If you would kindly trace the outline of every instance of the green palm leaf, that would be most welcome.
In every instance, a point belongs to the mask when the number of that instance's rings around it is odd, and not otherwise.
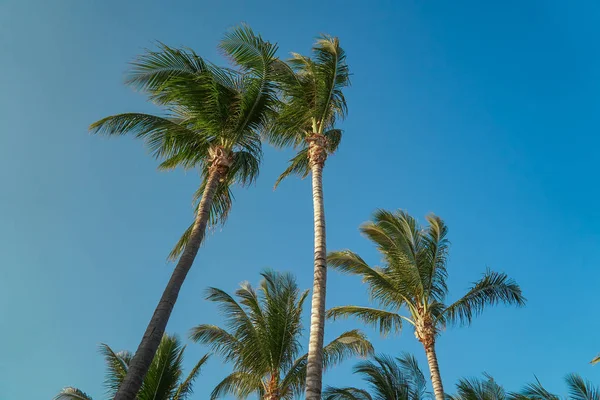
[[[482,279],[474,284],[473,288],[468,291],[467,294],[448,307],[443,314],[443,318],[448,322],[453,323],[459,322],[463,324],[467,324],[471,323],[473,317],[481,313],[486,305],[494,305],[501,302],[507,304],[515,304],[519,306],[524,306],[526,300],[523,296],[520,287],[504,273],[497,273],[488,270],[484,275]]]

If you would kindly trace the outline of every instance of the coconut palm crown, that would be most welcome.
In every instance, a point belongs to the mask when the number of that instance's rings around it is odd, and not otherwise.
[[[225,327],[203,324],[192,328],[190,338],[199,343],[206,344],[233,366],[233,372],[222,380],[212,392],[211,400],[232,394],[241,399],[254,394],[265,400],[293,399],[301,394],[305,386],[307,355],[301,355],[301,344],[303,327],[301,320],[304,302],[309,291],[300,292],[293,275],[267,270],[261,274],[263,278],[257,290],[248,283],[243,283],[235,294],[236,299],[222,290],[215,288],[209,288],[207,299],[217,303],[221,313],[225,318]],[[373,351],[371,344],[359,331],[354,330],[343,333],[324,348],[324,368],[330,367],[353,355],[366,356]]]

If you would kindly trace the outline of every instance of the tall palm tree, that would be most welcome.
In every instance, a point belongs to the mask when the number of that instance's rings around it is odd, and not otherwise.
[[[184,280],[192,265],[211,217],[215,220],[225,218],[231,204],[230,185],[236,183],[245,185],[256,180],[262,153],[261,148],[260,133],[276,101],[274,78],[279,63],[275,56],[277,46],[265,41],[245,25],[227,32],[219,47],[230,59],[235,69],[218,67],[204,60],[190,49],[179,50],[161,44],[159,52],[149,51],[134,62],[128,80],[129,84],[147,93],[151,101],[166,109],[163,116],[133,113],[110,116],[92,124],[90,128],[92,132],[116,135],[129,133],[145,140],[152,153],[163,161],[159,168],[170,169],[179,166],[186,168],[199,168],[202,180],[199,192],[200,199],[193,224],[187,231],[175,252],[181,251],[181,256],[166,287],[131,363],[127,375],[114,400],[132,400],[138,391],[157,349]]]
[[[431,394],[427,392],[425,378],[415,358],[408,354],[404,354],[396,359],[386,355],[375,356],[372,360],[361,362],[355,366],[354,373],[361,375],[368,384],[370,390],[359,389],[352,387],[337,388],[328,386],[324,391],[323,400],[422,400],[431,398]]]
[[[335,126],[337,120],[345,117],[347,110],[346,103],[342,90],[351,83],[345,53],[341,47],[338,38],[327,36],[320,36],[312,50],[312,58],[298,54],[292,54],[292,58],[288,61],[289,69],[280,75],[279,80],[283,98],[280,104],[278,118],[267,128],[267,137],[271,143],[278,147],[292,146],[299,151],[279,178],[275,186],[288,176],[293,174],[305,177],[312,172],[312,191],[314,214],[314,283],[313,287],[306,392],[306,400],[320,400],[322,384],[322,365],[325,316],[326,278],[326,235],[322,180],[322,173],[327,157],[338,148],[343,132]]]
[[[158,350],[144,379],[141,390],[136,398],[138,400],[186,400],[193,392],[193,384],[208,356],[207,354],[199,360],[188,375],[184,377],[182,369],[185,348],[176,336],[164,335],[159,345]],[[107,344],[101,344],[101,352],[106,360],[107,372],[105,383],[108,398],[113,398],[126,375],[132,358],[130,352],[115,352]],[[66,387],[56,396],[54,400],[92,400],[91,396],[74,387]]]
[[[329,265],[345,273],[361,276],[367,285],[371,300],[377,304],[378,308],[355,306],[334,307],[328,311],[328,317],[335,318],[353,316],[368,324],[378,326],[383,334],[400,331],[403,321],[413,326],[416,338],[423,344],[428,361],[436,400],[444,400],[444,393],[435,348],[436,339],[446,325],[455,323],[470,324],[474,316],[482,312],[486,306],[498,303],[524,305],[525,300],[518,285],[505,274],[489,271],[461,298],[449,306],[444,303],[448,292],[446,267],[448,250],[447,227],[439,217],[432,215],[427,217],[429,225],[423,230],[414,218],[401,210],[394,212],[379,210],[374,213],[374,219],[361,227],[362,233],[376,245],[383,258],[383,267],[371,267],[357,254],[348,250],[330,253],[328,257]],[[403,307],[409,312],[405,316],[398,313]]]
[[[193,341],[209,345],[215,353],[221,354],[225,360],[233,365],[234,371],[217,385],[211,395],[211,400],[230,394],[242,399],[254,394],[265,400],[291,399],[301,394],[305,386],[307,355],[300,356],[303,326],[301,319],[303,307],[308,291],[300,292],[293,275],[267,270],[261,274],[263,278],[258,289],[254,289],[249,283],[243,283],[235,294],[239,301],[222,290],[214,288],[209,288],[207,299],[217,303],[226,320],[225,328],[213,325],[199,325],[192,329],[190,336]],[[325,368],[336,364],[348,357],[354,355],[366,356],[373,351],[371,344],[359,331],[354,330],[343,333],[324,348],[323,364]]]

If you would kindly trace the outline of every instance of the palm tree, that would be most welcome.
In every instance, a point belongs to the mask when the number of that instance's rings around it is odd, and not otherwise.
[[[280,104],[278,118],[267,128],[267,137],[271,143],[278,147],[291,146],[299,150],[296,156],[290,160],[290,164],[276,182],[276,186],[286,177],[293,174],[305,177],[312,172],[312,188],[314,215],[314,277],[308,358],[306,394],[306,400],[321,400],[323,344],[325,317],[326,278],[326,235],[322,180],[322,172],[327,157],[337,149],[343,132],[335,127],[336,120],[343,118],[347,112],[346,102],[342,90],[349,85],[349,71],[344,52],[337,37],[321,36],[312,49],[312,58],[294,53],[288,63],[290,67],[286,73],[282,73],[279,80],[283,98]]]
[[[130,365],[127,376],[114,400],[132,400],[138,391],[157,349],[184,280],[192,265],[211,217],[215,221],[225,218],[231,204],[230,185],[235,183],[246,185],[256,180],[262,153],[260,133],[267,119],[272,113],[276,98],[273,78],[279,65],[275,55],[278,46],[265,41],[245,25],[227,32],[219,47],[230,59],[236,69],[220,68],[204,60],[191,50],[179,50],[161,44],[159,52],[149,51],[133,64],[128,83],[148,94],[151,100],[165,109],[165,116],[131,113],[109,116],[90,126],[91,132],[117,135],[129,133],[143,139],[155,156],[163,160],[159,168],[170,169],[179,166],[186,168],[199,168],[202,180],[198,195],[201,199],[198,204],[194,222],[184,235],[173,255],[181,255]]]
[[[190,338],[197,342],[209,345],[215,353],[221,354],[225,361],[232,364],[234,371],[217,385],[211,395],[211,400],[230,394],[242,399],[254,394],[265,400],[292,399],[304,390],[307,365],[307,355],[299,356],[301,349],[300,341],[303,329],[301,319],[303,307],[308,291],[300,292],[294,278],[291,274],[267,270],[261,274],[263,278],[258,289],[254,289],[249,283],[242,283],[236,294],[238,301],[222,290],[209,287],[207,299],[217,303],[226,320],[225,328],[213,325],[198,325],[191,330]],[[325,368],[332,366],[353,355],[366,356],[373,351],[371,344],[358,330],[343,333],[324,348],[323,364]]]
[[[415,358],[411,355],[405,353],[401,357],[395,358],[385,355],[375,356],[372,361],[364,361],[355,366],[354,373],[362,376],[369,386],[369,391],[352,387],[337,388],[329,387],[324,390],[323,400],[422,400],[431,398],[431,394],[427,392],[425,378]]]
[[[329,265],[345,273],[361,276],[368,287],[370,298],[379,308],[352,306],[334,307],[328,311],[328,317],[335,318],[353,316],[370,325],[378,326],[382,334],[399,331],[404,321],[413,326],[415,335],[424,347],[427,357],[436,400],[444,400],[444,393],[435,348],[436,339],[446,325],[458,323],[470,324],[474,316],[482,312],[485,306],[500,303],[524,305],[525,300],[518,285],[505,274],[489,271],[461,298],[449,306],[444,303],[448,292],[446,267],[448,250],[447,227],[439,217],[432,215],[427,217],[429,225],[423,230],[413,217],[402,211],[392,212],[378,209],[374,215],[374,220],[363,225],[360,231],[375,244],[383,257],[383,267],[371,267],[358,255],[348,250],[328,254]],[[398,313],[403,306],[408,312],[405,316]]]
[[[186,400],[193,392],[193,384],[208,356],[207,354],[199,360],[188,375],[184,377],[182,369],[185,348],[176,336],[164,335],[161,341],[156,354],[145,377],[140,391],[136,399],[141,400]],[[108,398],[113,398],[126,375],[132,358],[130,352],[114,352],[107,344],[101,344],[101,352],[106,360],[107,372],[105,383]],[[66,387],[53,399],[58,400],[91,400],[92,398],[84,392],[76,388]]]

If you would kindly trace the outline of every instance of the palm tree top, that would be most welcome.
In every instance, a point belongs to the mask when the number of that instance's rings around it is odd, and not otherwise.
[[[186,169],[199,168],[203,182],[194,197],[195,208],[204,192],[210,168],[223,168],[221,180],[216,190],[210,214],[210,224],[222,223],[227,219],[233,198],[230,188],[233,184],[249,185],[256,181],[262,157],[261,133],[275,111],[277,100],[275,78],[283,63],[276,58],[277,45],[266,41],[245,24],[231,29],[224,36],[218,47],[231,62],[231,67],[220,67],[204,59],[190,48],[174,48],[158,41],[156,50],[148,50],[132,62],[126,78],[126,84],[147,95],[150,101],[162,108],[162,114],[125,113],[106,117],[90,125],[91,133],[114,135],[130,134],[143,140],[152,155],[160,160],[159,169],[169,170],[178,167]],[[169,258],[176,258],[181,252],[191,231],[191,226],[175,247]]]
[[[304,388],[306,369],[306,355],[300,355],[302,347],[300,342],[303,330],[302,319],[303,305],[309,292],[299,290],[295,278],[291,274],[267,270],[261,273],[262,279],[257,289],[247,282],[242,283],[233,297],[221,289],[209,288],[207,292],[207,299],[216,303],[225,319],[224,327],[204,324],[191,329],[190,337],[193,341],[209,345],[215,353],[219,354],[234,367],[234,372],[223,380],[213,391],[211,398],[217,398],[229,394],[244,398],[254,393],[261,395],[277,393],[280,399],[291,399],[300,394]],[[344,333],[325,347],[325,366],[331,366],[352,355],[366,356],[372,352],[372,346],[361,333],[355,330]]]
[[[447,280],[448,274],[447,267],[449,244],[447,237],[448,229],[442,219],[432,214],[427,217],[428,226],[422,228],[415,219],[403,210],[392,211],[378,210],[374,213],[373,220],[362,225],[360,229],[363,235],[374,243],[382,257],[381,266],[372,267],[356,253],[348,250],[329,253],[328,259],[329,265],[345,273],[361,276],[367,285],[370,297],[381,309],[351,306],[337,307],[329,311],[329,315],[334,318],[353,315],[370,324],[378,325],[383,334],[401,329],[403,321],[409,323],[419,330],[424,324],[436,329],[436,335],[440,328],[453,323],[470,324],[474,316],[481,313],[486,306],[500,303],[524,305],[525,300],[518,285],[504,273],[499,273],[488,270],[483,276],[462,298],[451,304],[444,304],[448,293]],[[409,317],[397,313],[404,306],[409,312]]]
[[[343,119],[347,113],[347,104],[342,90],[350,85],[350,74],[345,55],[338,38],[323,34],[316,40],[310,57],[294,53],[287,63],[287,67],[281,68],[277,76],[278,83],[281,93],[281,99],[278,103],[277,112],[263,131],[267,140],[276,147],[293,147],[299,150],[277,182],[276,187],[281,180],[292,174],[306,177],[310,170],[310,147],[316,145],[324,150],[323,159],[337,150],[342,138],[342,130],[336,127],[336,121]]]

